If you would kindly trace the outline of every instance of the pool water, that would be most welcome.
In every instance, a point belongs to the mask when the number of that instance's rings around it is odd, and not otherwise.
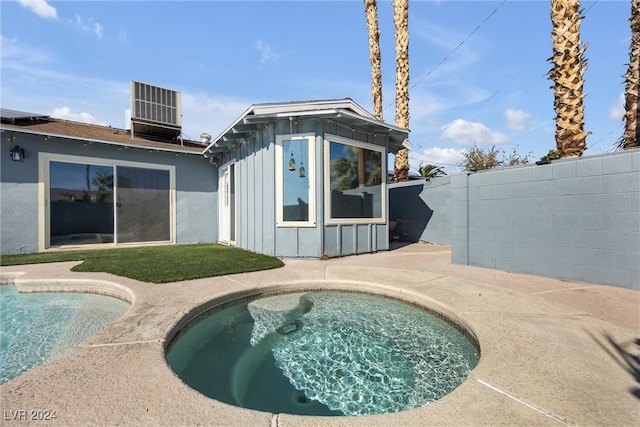
[[[270,412],[306,415],[363,415],[395,412],[425,405],[448,394],[466,379],[479,360],[479,352],[476,342],[437,315],[399,301],[363,294],[336,292],[309,292],[258,299],[246,304],[232,306],[196,323],[171,346],[167,355],[168,363],[186,384],[208,396],[233,405]]]
[[[0,290],[0,385],[28,371],[43,364],[70,349],[99,331],[125,313],[131,304],[116,298],[102,295],[82,293],[18,293],[14,285],[1,285]]]

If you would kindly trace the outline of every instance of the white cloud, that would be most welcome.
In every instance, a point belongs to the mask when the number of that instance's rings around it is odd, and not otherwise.
[[[101,39],[103,35],[103,26],[98,23],[94,23],[94,28],[93,30],[99,39]]]
[[[100,40],[104,33],[104,28],[101,24],[96,22],[91,18],[89,19],[89,23],[85,23],[79,14],[75,14],[75,20],[71,20],[70,22],[78,27],[82,30],[88,32],[93,32]]]
[[[260,63],[261,65],[269,61],[277,59],[279,55],[275,53],[267,43],[261,40],[257,40],[255,47],[261,54]]]
[[[204,132],[208,133],[215,138],[246,110],[251,105],[251,101],[226,97],[215,97],[201,93],[194,94],[186,92],[182,92],[183,133],[186,138],[193,140],[199,140],[199,135]]]
[[[410,104],[410,128],[413,134],[428,129],[432,128],[438,124],[438,114],[446,108],[446,100],[436,96],[432,93],[422,92],[417,92],[411,95]],[[393,100],[395,95],[395,88],[392,92],[391,89],[386,99],[383,99],[383,105],[390,105],[390,111],[384,111],[385,121],[393,124],[395,112],[395,105]]]
[[[2,36],[0,33],[0,42],[5,43],[13,43],[17,42],[17,37],[9,38],[5,37],[7,36]]]
[[[461,153],[462,149],[433,147],[422,150],[421,157],[425,158],[422,160],[426,163],[440,165],[456,165],[460,163],[463,159]]]
[[[19,3],[24,7],[28,8],[39,16],[45,18],[50,18],[57,19],[57,12],[55,8],[48,4],[46,0],[19,0]]]
[[[624,103],[625,105],[624,92],[622,92],[619,97],[615,104],[611,106],[610,111],[610,120],[620,121],[626,113]]]
[[[103,126],[107,125],[106,123],[96,120],[91,114],[84,112],[76,113],[72,112],[70,108],[65,106],[66,107],[59,107],[55,108],[51,114],[50,113],[51,117],[73,121],[91,124],[95,124]]]
[[[477,103],[486,98],[487,92],[481,88],[465,81],[451,81],[439,83],[436,87],[432,85],[427,91],[416,88],[412,91],[410,101],[410,128],[413,134],[425,131],[432,131],[440,126],[442,122],[439,116],[445,112],[458,110]],[[384,92],[386,97],[383,101],[383,105],[390,105],[394,102],[395,90],[391,84],[388,93]],[[393,123],[394,111],[385,111],[385,121]]]
[[[508,137],[500,132],[492,132],[488,127],[481,123],[468,121],[463,119],[457,119],[452,122],[442,127],[442,138],[449,139],[454,141],[464,146],[470,146],[475,144],[480,146],[485,145],[500,144],[509,142]]]
[[[434,24],[432,20],[428,20],[423,16],[418,15],[413,18],[411,34],[421,44],[425,43],[428,47],[432,60],[424,64],[424,69],[417,68],[412,77],[412,81],[418,81],[428,77],[429,86],[443,79],[448,80],[467,75],[481,59],[484,52],[487,48],[485,39],[477,35],[469,40],[467,34],[442,23]],[[462,80],[468,80],[463,77]],[[465,43],[461,43],[464,39]]]
[[[64,73],[51,68],[50,52],[38,46],[24,46],[5,37],[1,37],[0,68],[2,75],[0,86],[3,107],[26,111],[48,114],[53,117],[120,128],[124,127],[125,109],[129,108],[129,81],[99,79],[85,74]],[[255,98],[247,99],[216,96],[204,93],[183,91],[178,85],[169,87],[182,91],[183,130],[187,138],[198,140],[201,133],[206,132],[216,137],[253,103],[265,101]],[[28,85],[34,89],[25,94],[24,88]]]
[[[527,127],[529,123],[531,118],[531,114],[523,110],[517,109],[506,109],[505,114],[507,121],[506,127],[509,129],[518,131],[523,130]]]

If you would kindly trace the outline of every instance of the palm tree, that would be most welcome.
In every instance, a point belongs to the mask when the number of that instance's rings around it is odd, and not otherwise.
[[[586,137],[590,132],[584,132],[584,106],[583,99],[587,94],[583,94],[584,80],[584,73],[587,67],[584,55],[587,45],[582,43],[580,37],[580,26],[582,18],[579,0],[551,0],[551,9],[553,56],[549,59],[553,64],[553,68],[548,72],[549,77],[554,83],[554,108],[556,115],[556,131],[555,135],[557,150],[561,157],[581,156],[586,147]]]
[[[409,128],[409,42],[408,19],[408,0],[393,0],[395,32],[396,72],[396,109],[395,122],[398,127]],[[400,148],[397,153],[394,160],[394,181],[399,182],[408,180],[409,167],[408,150],[405,148]]]
[[[421,163],[418,171],[420,175],[426,177],[430,178],[434,178],[440,176],[445,176],[447,175],[441,166],[438,166],[430,164],[425,164],[424,167],[422,163]]]
[[[382,95],[382,84],[381,61],[381,57],[379,40],[380,34],[378,23],[377,5],[376,0],[364,0],[365,8],[365,13],[367,24],[369,39],[369,47],[371,67],[371,91],[373,102],[374,115],[377,120],[383,121]]]
[[[632,36],[631,37],[628,70],[623,76],[626,80],[625,91],[625,115],[623,119],[625,122],[625,130],[622,136],[618,142],[618,148],[625,149],[640,147],[640,141],[638,117],[639,116],[638,103],[640,79],[640,0],[632,0],[630,22]]]
[[[376,0],[364,0],[365,8],[365,15],[367,23],[369,42],[369,47],[371,67],[371,92],[373,100],[374,115],[377,120],[383,121],[382,94],[382,86],[381,57],[379,40],[380,34],[378,23],[377,3]],[[364,149],[358,147],[358,154],[359,160],[358,164],[359,168],[358,172],[360,185],[364,184],[366,172],[365,161],[365,154]]]
[[[331,161],[331,176],[332,188],[338,190],[346,190],[366,186],[380,185],[382,181],[382,157],[380,152],[372,150],[365,151],[361,148],[353,146],[346,146],[342,156],[336,158]]]

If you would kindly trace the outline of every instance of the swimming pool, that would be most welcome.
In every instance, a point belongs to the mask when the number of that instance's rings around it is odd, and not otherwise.
[[[208,396],[236,406],[275,413],[334,416],[382,414],[419,407],[442,398],[462,383],[479,361],[479,348],[475,339],[452,320],[406,303],[368,294],[326,291],[276,295],[231,306],[201,319],[196,318],[187,324],[186,331],[170,344],[167,359],[171,367],[186,384]]]
[[[129,310],[130,304],[117,298],[102,295],[86,293],[19,293],[15,285],[0,285],[0,384],[7,382],[28,371],[43,364],[70,349],[99,331]]]

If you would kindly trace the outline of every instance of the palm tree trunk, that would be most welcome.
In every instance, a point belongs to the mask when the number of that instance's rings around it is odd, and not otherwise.
[[[639,116],[638,103],[640,80],[640,0],[632,0],[630,21],[631,25],[631,39],[630,46],[628,70],[623,76],[626,80],[625,91],[625,115],[623,119],[625,120],[625,130],[621,139],[618,144],[620,148],[628,149],[638,147],[640,147]]]
[[[550,59],[554,66],[548,73],[549,79],[554,81],[554,109],[556,113],[556,131],[555,135],[557,150],[561,157],[581,156],[586,147],[586,137],[590,132],[584,132],[584,106],[583,99],[587,94],[583,94],[584,80],[584,73],[587,67],[584,55],[587,45],[582,43],[580,37],[580,26],[582,18],[579,0],[551,0],[551,8],[553,55]]]
[[[396,111],[395,120],[398,127],[409,128],[409,42],[408,19],[408,0],[393,0],[395,32],[396,72]],[[394,165],[394,181],[399,182],[408,180],[409,165],[408,152],[407,148],[401,148],[395,156]]]
[[[369,39],[369,47],[371,67],[371,91],[373,102],[374,115],[377,120],[383,121],[382,95],[382,84],[381,61],[381,57],[379,40],[380,34],[378,23],[377,3],[376,0],[364,0],[365,8],[365,13],[367,24]]]

